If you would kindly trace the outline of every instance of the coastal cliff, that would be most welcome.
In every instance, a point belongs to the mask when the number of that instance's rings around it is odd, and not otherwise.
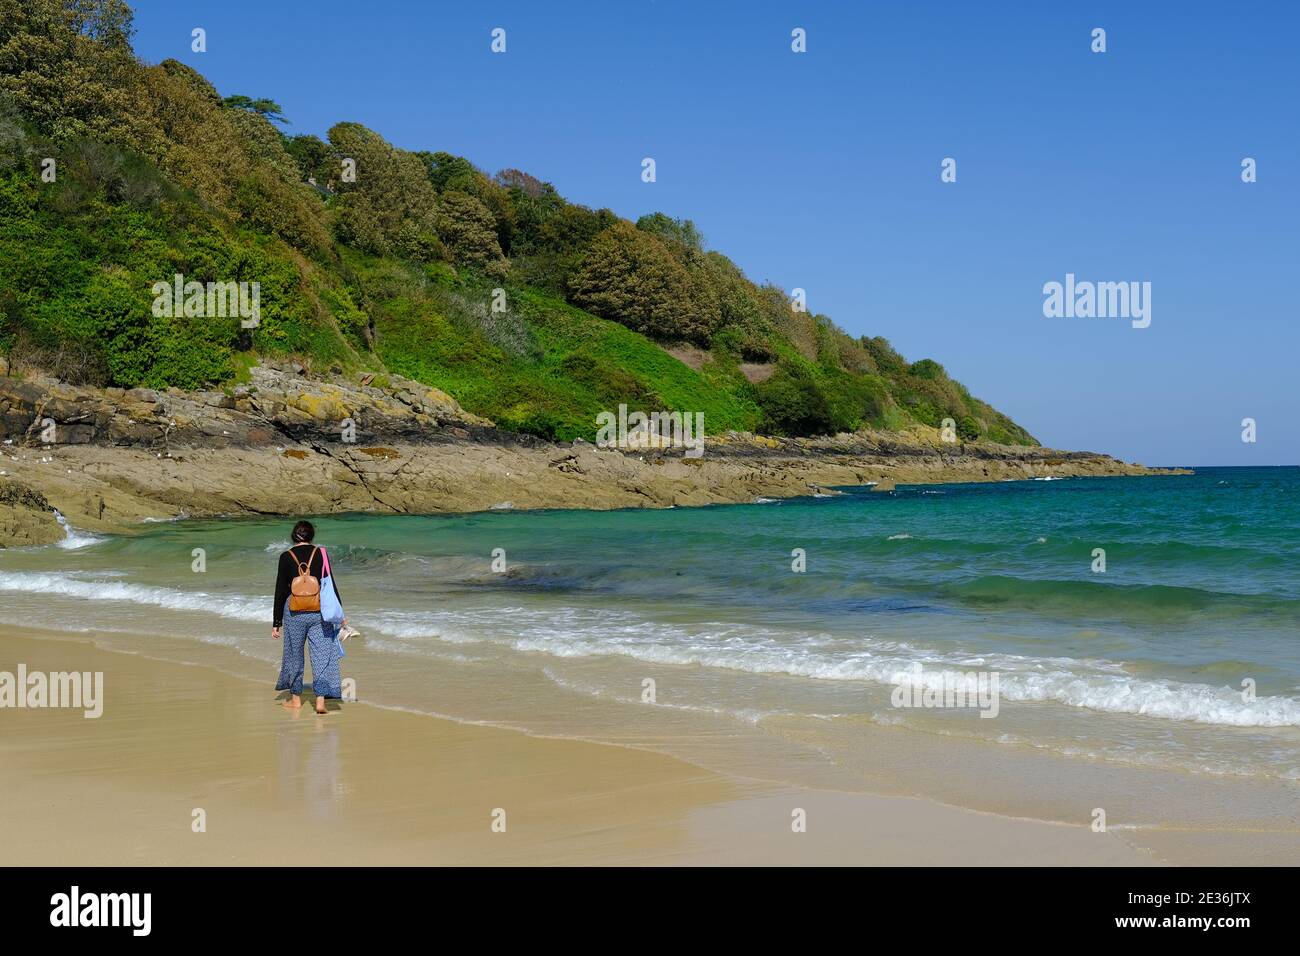
[[[832,492],[835,486],[912,483],[1150,474],[1158,471],[1099,454],[987,443],[943,443],[937,430],[918,428],[906,433],[862,431],[818,438],[770,438],[736,431],[706,438],[701,457],[687,457],[681,448],[638,450],[601,448],[581,439],[562,444],[499,429],[438,390],[397,376],[385,376],[382,387],[342,377],[311,378],[295,363],[256,365],[247,384],[216,391],[98,389],[68,385],[46,377],[0,378],[0,418],[5,436],[0,471],[0,545],[8,547],[54,543],[68,534],[57,515],[77,529],[95,532],[127,532],[143,522],[218,515],[460,512],[496,509],[665,507],[750,502],[759,499]]]

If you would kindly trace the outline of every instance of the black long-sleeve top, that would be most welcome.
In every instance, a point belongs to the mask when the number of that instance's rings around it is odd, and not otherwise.
[[[281,627],[285,603],[289,596],[292,581],[299,573],[299,562],[306,562],[311,554],[309,573],[319,580],[324,578],[324,559],[319,549],[312,555],[313,544],[300,543],[280,555],[275,593],[273,613],[273,627]],[[341,601],[336,578],[331,574],[336,594]]]

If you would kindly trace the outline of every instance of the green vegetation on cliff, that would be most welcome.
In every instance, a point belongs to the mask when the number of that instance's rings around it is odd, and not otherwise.
[[[196,71],[176,61],[142,65],[130,49],[132,14],[124,0],[0,0],[0,346],[13,372],[40,366],[76,383],[191,388],[233,380],[255,355],[292,355],[315,369],[393,371],[444,389],[468,409],[508,428],[559,439],[594,436],[596,413],[618,407],[703,411],[708,432],[734,429],[801,436],[954,419],[962,439],[1036,444],[1020,426],[974,397],[931,359],[908,364],[883,338],[851,338],[826,317],[795,310],[782,289],[753,283],[724,255],[708,249],[694,224],[657,213],[632,221],[565,201],[552,186],[515,169],[489,176],[460,156],[400,150],[358,123],[338,123],[325,138],[285,135],[278,103],[241,92],[223,97]],[[260,323],[247,330],[234,318],[153,314],[154,286],[179,274],[188,282],[259,282]]]

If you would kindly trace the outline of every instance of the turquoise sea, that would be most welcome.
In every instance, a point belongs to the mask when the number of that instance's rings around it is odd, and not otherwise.
[[[363,702],[668,751],[731,772],[842,787],[924,793],[993,809],[1071,818],[1101,789],[1135,821],[1177,818],[1193,822],[1227,811],[1253,819],[1295,819],[1300,765],[1300,468],[1198,468],[1195,475],[907,486],[888,493],[850,487],[842,495],[704,508],[605,512],[494,512],[451,516],[345,516],[318,519],[318,543],[327,544],[350,620],[361,631],[343,664]],[[273,683],[280,646],[268,636],[276,556],[287,544],[291,521],[230,519],[154,524],[138,536],[99,538],[72,531],[63,546],[0,553],[0,595],[10,624],[74,631],[120,649],[219,666]],[[944,674],[996,673],[1001,703],[992,720],[967,707],[894,707],[894,688],[942,681]],[[1200,797],[1159,796],[1172,780],[1207,783]]]

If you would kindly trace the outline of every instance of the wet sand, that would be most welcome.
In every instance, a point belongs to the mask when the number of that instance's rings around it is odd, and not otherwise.
[[[316,716],[309,691],[300,712],[290,712],[273,688],[202,666],[189,666],[103,650],[87,642],[36,632],[9,632],[0,638],[0,671],[103,671],[105,708],[97,720],[71,709],[0,709],[0,764],[4,766],[0,829],[3,862],[10,865],[435,864],[1083,864],[1150,864],[1164,862],[1118,834],[978,813],[921,800],[792,788],[724,776],[664,755],[618,746],[549,738],[353,703],[331,703],[328,716]],[[793,832],[797,810],[806,818],[806,832]]]

